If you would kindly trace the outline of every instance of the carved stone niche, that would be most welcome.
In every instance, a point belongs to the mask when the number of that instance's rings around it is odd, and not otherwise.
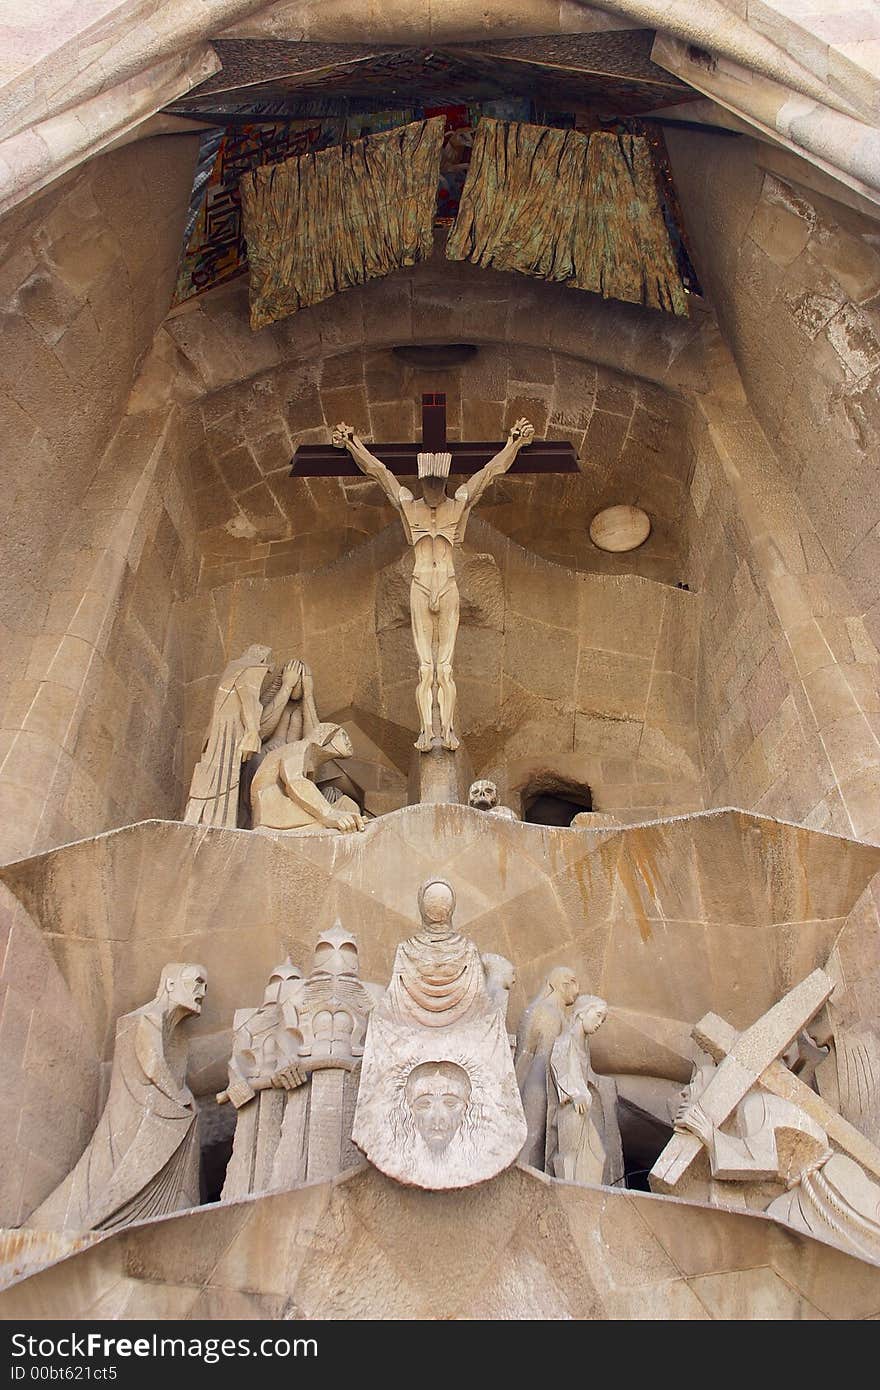
[[[586,783],[549,769],[531,773],[526,784],[517,789],[522,809],[522,819],[527,823],[564,827],[570,826],[577,815],[593,810],[591,789]]]
[[[406,344],[393,346],[392,352],[396,358],[412,366],[426,370],[446,370],[459,366],[475,357],[479,350],[477,344],[449,343],[447,344]]]

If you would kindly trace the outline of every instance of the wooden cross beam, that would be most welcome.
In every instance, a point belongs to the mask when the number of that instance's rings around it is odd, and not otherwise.
[[[447,451],[452,455],[450,474],[472,475],[499,452],[505,442],[446,442],[446,400],[445,393],[431,392],[422,395],[422,443],[371,443],[370,450],[397,476],[417,476],[417,454],[424,451],[436,452]],[[566,473],[579,471],[575,449],[569,441],[536,441],[522,449],[509,473]],[[291,465],[291,475],[296,477],[319,476],[361,476],[348,452],[329,445],[304,444],[297,447]]]

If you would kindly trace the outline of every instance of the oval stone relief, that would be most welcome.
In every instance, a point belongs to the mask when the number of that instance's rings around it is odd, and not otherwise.
[[[595,515],[589,529],[590,540],[600,549],[609,552],[624,552],[633,550],[644,543],[651,531],[651,521],[646,512],[640,508],[629,505],[618,505],[603,510]]]

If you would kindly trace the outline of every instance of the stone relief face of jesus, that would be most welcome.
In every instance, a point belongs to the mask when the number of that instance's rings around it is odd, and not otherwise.
[[[466,1071],[455,1063],[447,1062],[423,1064],[413,1069],[406,1081],[406,1098],[418,1131],[428,1148],[435,1154],[443,1152],[461,1126],[471,1094],[471,1083]]]

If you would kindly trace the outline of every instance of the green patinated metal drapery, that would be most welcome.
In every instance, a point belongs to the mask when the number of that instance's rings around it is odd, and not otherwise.
[[[587,135],[540,126],[483,118],[478,125],[468,174],[455,223],[447,242],[446,257],[504,271],[514,271],[677,314],[688,315],[687,300],[663,215],[649,146],[643,136],[597,132]]]
[[[256,168],[241,180],[242,211],[250,265],[250,322],[254,330],[341,291],[425,258],[431,254],[444,118],[440,115],[268,167]]]

